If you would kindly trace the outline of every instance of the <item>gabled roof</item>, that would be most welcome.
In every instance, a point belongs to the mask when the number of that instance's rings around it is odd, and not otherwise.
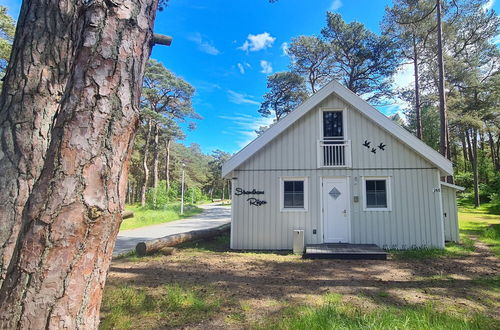
[[[448,175],[453,175],[453,170],[452,163],[446,158],[409,132],[394,122],[358,96],[336,81],[332,81],[325,86],[281,120],[276,123],[232,157],[222,166],[222,176],[224,177],[241,165],[253,155],[299,119],[314,108],[321,102],[333,93],[355,108],[382,128],[420,155],[436,166],[444,173]]]
[[[441,185],[444,186],[448,187],[452,189],[460,191],[464,191],[465,189],[466,188],[457,185],[445,182],[440,182]]]

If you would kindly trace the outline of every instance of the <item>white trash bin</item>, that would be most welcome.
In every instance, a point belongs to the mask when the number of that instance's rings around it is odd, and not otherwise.
[[[293,253],[296,254],[303,254],[304,250],[304,230],[294,230],[293,241]]]

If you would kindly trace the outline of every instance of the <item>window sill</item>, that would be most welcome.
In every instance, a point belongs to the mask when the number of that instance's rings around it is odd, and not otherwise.
[[[281,208],[280,212],[307,212],[308,210],[304,208]]]
[[[371,212],[372,211],[383,211],[388,212],[393,210],[389,208],[366,208],[364,209],[363,210],[363,211],[367,211]]]

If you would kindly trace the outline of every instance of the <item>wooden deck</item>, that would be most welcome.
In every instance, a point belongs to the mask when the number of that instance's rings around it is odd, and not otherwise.
[[[335,244],[328,244],[306,245],[305,252],[303,256],[304,258],[315,259],[354,259],[383,260],[387,260],[387,252],[386,252],[375,244],[348,244],[339,243]]]

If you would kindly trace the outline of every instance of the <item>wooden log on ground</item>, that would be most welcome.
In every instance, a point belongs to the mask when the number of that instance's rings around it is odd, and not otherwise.
[[[131,211],[123,211],[122,214],[122,219],[124,219],[133,218],[134,216],[133,212]]]
[[[136,252],[139,256],[143,256],[161,252],[161,250],[170,247],[172,247],[185,242],[203,239],[218,236],[230,230],[230,224],[227,224],[214,228],[198,230],[194,230],[189,232],[171,235],[151,241],[141,242],[136,245]]]

